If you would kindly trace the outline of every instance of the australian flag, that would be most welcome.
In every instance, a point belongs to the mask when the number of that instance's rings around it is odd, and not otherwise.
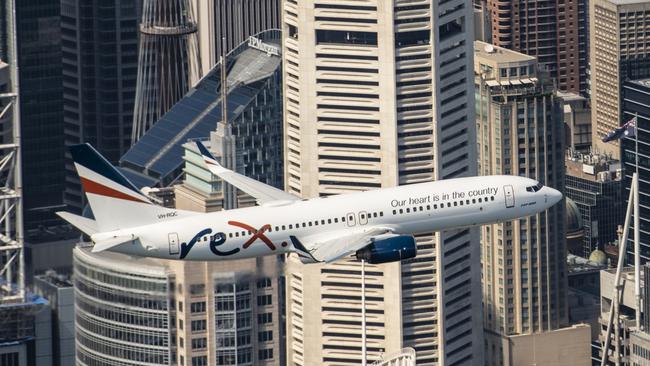
[[[636,137],[636,131],[637,117],[633,117],[633,118],[623,125],[611,132],[602,139],[603,142],[608,142],[620,139],[624,137]]]

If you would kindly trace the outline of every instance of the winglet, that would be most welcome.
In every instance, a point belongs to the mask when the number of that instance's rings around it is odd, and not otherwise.
[[[216,159],[210,152],[203,144],[202,142],[196,140],[196,144],[198,148],[200,153],[202,156],[204,161],[210,168],[215,169],[215,170],[220,172],[225,171],[227,171],[227,169],[220,165]]]

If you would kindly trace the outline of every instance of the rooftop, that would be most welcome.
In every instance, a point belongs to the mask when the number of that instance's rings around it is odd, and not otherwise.
[[[480,41],[474,41],[475,58],[478,59],[487,60],[500,63],[530,61],[534,61],[537,59],[533,56],[530,56],[522,53],[510,50],[505,48]]]

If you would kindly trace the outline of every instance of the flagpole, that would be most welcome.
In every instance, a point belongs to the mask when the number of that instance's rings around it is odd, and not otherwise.
[[[639,131],[638,127],[639,123],[638,112],[635,112],[635,118],[634,130],[635,134],[635,165],[636,171],[633,177],[633,181],[631,186],[634,190],[633,194],[634,208],[634,266],[636,311],[635,314],[637,331],[641,330],[641,297],[640,274],[640,234],[639,227],[640,223],[639,208],[639,164],[638,147]]]

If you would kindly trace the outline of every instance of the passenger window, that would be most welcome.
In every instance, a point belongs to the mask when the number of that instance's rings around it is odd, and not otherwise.
[[[461,201],[463,200],[459,201],[460,206],[463,206],[463,201]]]
[[[380,212],[380,217],[383,217],[383,211]]]
[[[373,212],[373,217],[376,218],[378,217],[378,215],[376,211],[374,214]]]
[[[454,207],[456,207],[458,204],[458,202],[456,201],[453,202]]]
[[[365,214],[361,214],[360,217],[361,219],[365,219]]]
[[[334,218],[334,222],[337,223],[338,223],[338,218]]]
[[[466,204],[469,205],[470,204],[470,200],[468,200],[470,199],[466,200]]]
[[[435,209],[437,209],[437,204],[434,204],[433,207]]]
[[[451,207],[451,202],[447,202],[447,207]]]
[[[308,226],[311,227],[312,226],[312,222],[308,222]]]
[[[332,219],[328,219],[328,224],[331,224],[332,223]]]
[[[406,208],[406,213],[410,213],[410,208]]]
[[[431,208],[430,204],[429,206],[428,204],[426,207],[427,210],[430,210]]]
[[[318,226],[318,221],[316,221],[318,220],[314,221],[314,225],[317,226]]]
[[[290,230],[294,227],[292,226],[294,225],[290,224],[288,226]]]
[[[302,224],[303,229],[305,226],[306,228],[306,224],[304,221]]]
[[[491,198],[491,201],[494,201],[495,199],[495,198],[493,195]]]
[[[345,216],[344,218],[343,216],[341,219],[341,222],[345,222],[346,220]]]
[[[325,219],[321,220],[321,224],[324,225],[325,224],[325,220],[323,220]]]
[[[242,231],[242,236],[245,236],[246,235],[246,231]]]
[[[482,203],[482,198],[478,198],[478,202],[481,203]]]
[[[399,213],[402,214],[404,213],[403,209],[399,209]]]
[[[395,210],[392,211],[394,216],[395,214],[396,216],[397,211]]]
[[[474,199],[476,198],[472,199],[472,204],[476,204],[476,199]]]
[[[227,234],[229,235],[229,238],[232,238],[232,233]],[[270,231],[270,230],[269,229],[269,231]]]
[[[235,232],[235,237],[239,237],[239,232]]]

